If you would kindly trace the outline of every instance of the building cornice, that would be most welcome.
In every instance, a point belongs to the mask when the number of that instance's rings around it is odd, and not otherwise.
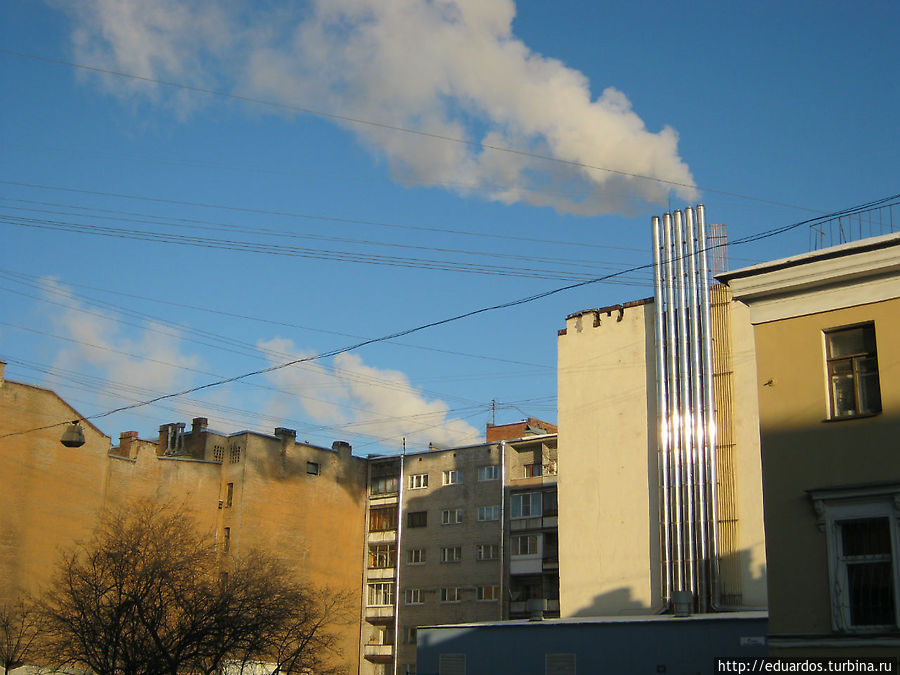
[[[717,278],[730,286],[734,298],[750,306],[752,323],[756,324],[893,299],[900,298],[900,233],[853,243],[805,255],[775,261],[722,274]]]

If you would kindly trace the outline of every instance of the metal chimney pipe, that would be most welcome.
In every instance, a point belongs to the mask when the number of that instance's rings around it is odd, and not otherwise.
[[[658,471],[660,487],[660,504],[662,532],[661,541],[661,561],[663,566],[662,583],[662,594],[664,602],[668,604],[671,600],[673,577],[671,554],[672,542],[671,524],[670,455],[670,438],[666,367],[665,332],[665,311],[662,280],[663,273],[661,252],[660,219],[657,215],[652,220],[656,328],[656,358],[658,434],[659,449],[658,460]]]
[[[678,343],[680,398],[680,430],[682,438],[681,447],[684,487],[683,492],[683,502],[685,529],[685,571],[689,590],[696,596],[695,542],[694,519],[693,468],[691,462],[691,456],[693,444],[690,399],[689,358],[687,303],[685,280],[685,252],[682,211],[676,210],[674,214],[675,230],[675,248],[677,256],[678,292]]]
[[[707,611],[709,598],[706,568],[708,561],[708,520],[707,516],[708,500],[703,445],[705,437],[702,393],[704,377],[708,374],[702,368],[699,286],[697,256],[703,256],[703,251],[698,251],[695,231],[694,210],[687,206],[685,213],[689,270],[689,280],[691,367],[692,365],[691,384],[692,416],[694,439],[691,448],[691,463],[695,480],[694,485],[697,507],[695,514],[697,521],[697,575],[698,592],[696,596],[700,613]]]
[[[684,567],[684,539],[682,501],[683,497],[682,490],[683,486],[679,405],[679,396],[677,378],[678,368],[677,353],[676,311],[675,294],[674,251],[672,237],[672,216],[667,212],[663,217],[666,258],[666,292],[668,300],[666,316],[666,337],[668,368],[667,388],[668,386],[670,443],[672,458],[672,480],[674,491],[673,519],[675,590],[685,590]]]

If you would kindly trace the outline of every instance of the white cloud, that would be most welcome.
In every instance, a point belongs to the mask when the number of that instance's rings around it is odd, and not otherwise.
[[[236,2],[222,5],[211,0],[93,0],[77,3],[75,41],[77,59],[127,72],[193,84],[217,82],[237,92],[421,132],[432,137],[341,121],[389,165],[396,180],[409,184],[438,186],[507,203],[519,201],[577,213],[625,212],[646,201],[664,204],[672,188],[684,199],[696,198],[691,172],[678,154],[678,134],[669,127],[650,133],[623,92],[611,87],[592,99],[587,77],[559,61],[533,52],[511,33],[516,8],[512,0],[313,0],[304,13]],[[140,91],[158,97],[159,91],[142,83],[105,80],[117,91]],[[482,143],[555,158],[558,162],[484,149]],[[686,187],[641,179],[628,174],[657,177]],[[466,140],[462,144],[438,139],[433,136]],[[610,168],[616,172],[594,170],[581,165]]]
[[[41,282],[42,293],[54,306],[50,316],[56,332],[68,339],[56,353],[52,368],[62,376],[75,372],[75,385],[68,377],[60,387],[64,390],[79,385],[95,402],[97,409],[104,410],[182,389],[191,385],[195,376],[188,369],[197,369],[201,364],[199,358],[185,352],[177,329],[152,322],[144,322],[138,327],[127,327],[116,314],[84,306],[67,287],[50,278],[43,278]],[[176,399],[169,403],[182,413],[195,406],[186,401]]]
[[[287,418],[299,407],[316,422],[342,427],[346,432],[370,437],[398,447],[404,436],[410,446],[423,446],[430,442],[442,445],[458,445],[479,442],[480,432],[462,419],[450,417],[449,405],[439,400],[427,400],[421,391],[412,386],[407,376],[399,371],[366,366],[358,355],[344,353],[336,356],[330,369],[317,360],[269,372],[266,377],[279,388],[290,391],[297,398],[291,399],[278,394],[270,403],[268,408]],[[314,355],[296,349],[290,340],[275,338],[258,344],[272,364]]]

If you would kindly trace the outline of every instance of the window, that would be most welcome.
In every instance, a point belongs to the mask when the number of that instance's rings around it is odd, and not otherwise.
[[[845,418],[878,413],[882,409],[881,404],[874,323],[829,331],[825,335],[828,380],[831,418]]]
[[[494,560],[499,558],[499,545],[495,544],[477,544],[475,548],[475,554],[476,560]]]
[[[442,472],[442,484],[445,485],[458,484],[462,483],[462,472],[458,470],[449,470]]]
[[[456,563],[461,561],[462,557],[462,546],[455,546],[453,547],[441,547],[441,563]]]
[[[535,477],[539,477],[543,475],[543,467],[541,463],[533,463],[524,465],[524,475],[526,478]]]
[[[491,481],[499,479],[499,466],[497,465],[478,466],[478,481]]]
[[[537,493],[525,493],[513,494],[511,497],[511,518],[515,519],[518,518],[537,517],[542,515],[542,494]]]
[[[223,534],[223,552],[228,552],[230,547],[230,528],[226,527]]]
[[[420,511],[418,512],[408,512],[407,525],[410,528],[424,527],[427,526],[427,511]]]
[[[404,643],[409,644],[416,644],[417,640],[417,627],[413,626],[408,626],[404,628]]]
[[[425,549],[408,549],[407,552],[407,564],[413,565],[418,564],[424,564],[426,561],[426,553]]]
[[[378,606],[388,606],[393,604],[394,588],[393,582],[378,582],[367,584],[367,606],[371,607]]]
[[[234,487],[234,483],[226,483],[226,490],[225,507],[232,507],[233,503]]]
[[[485,586],[476,586],[476,600],[481,601],[495,601],[499,599],[499,586],[495,585],[489,585]]]
[[[241,449],[239,445],[235,445],[230,447],[230,463],[239,463],[241,456]]]
[[[477,516],[478,521],[492,521],[499,520],[500,514],[500,509],[499,505],[494,505],[490,506],[484,506],[478,507]]]
[[[539,550],[538,535],[521,535],[511,537],[511,555],[515,556],[534,555],[539,554]]]
[[[461,589],[458,587],[441,587],[440,594],[440,601],[446,603],[453,603],[461,601]]]
[[[396,547],[391,545],[381,544],[369,546],[368,564],[368,568],[373,569],[378,569],[391,568],[395,566],[396,554]]]
[[[463,520],[464,514],[464,509],[448,509],[442,511],[442,525],[462,524]]]
[[[213,457],[214,461],[223,462],[225,454],[225,447],[221,445],[214,445],[213,452]]]
[[[394,628],[390,626],[378,626],[372,633],[369,640],[369,644],[378,645],[393,645],[395,638]]]
[[[388,507],[380,507],[370,509],[370,515],[369,530],[373,532],[378,531],[387,531],[396,529],[397,517],[397,506],[390,506]]]
[[[826,537],[832,610],[832,626],[835,631],[847,633],[893,632],[900,628],[900,483],[810,491]]]
[[[423,604],[423,597],[421,589],[415,588],[417,589],[407,589],[405,592],[405,604],[410,605],[414,605]]]
[[[313,462],[306,462],[306,473],[312,475],[320,475],[320,467],[319,463]]]
[[[409,489],[422,489],[428,487],[428,473],[424,474],[417,474],[409,476]]]
[[[399,465],[393,462],[387,463],[373,464],[371,470],[371,475],[369,491],[371,495],[376,496],[388,495],[397,493],[399,489]]]

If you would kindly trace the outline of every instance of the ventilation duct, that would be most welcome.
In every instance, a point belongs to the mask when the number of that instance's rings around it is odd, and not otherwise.
[[[689,597],[699,611],[704,612],[717,603],[718,546],[716,534],[717,512],[716,457],[715,446],[716,430],[713,406],[712,359],[706,229],[704,207],[698,204],[696,211],[691,207],[652,218],[654,265],[658,429],[659,433],[660,530],[663,597],[668,606]]]

